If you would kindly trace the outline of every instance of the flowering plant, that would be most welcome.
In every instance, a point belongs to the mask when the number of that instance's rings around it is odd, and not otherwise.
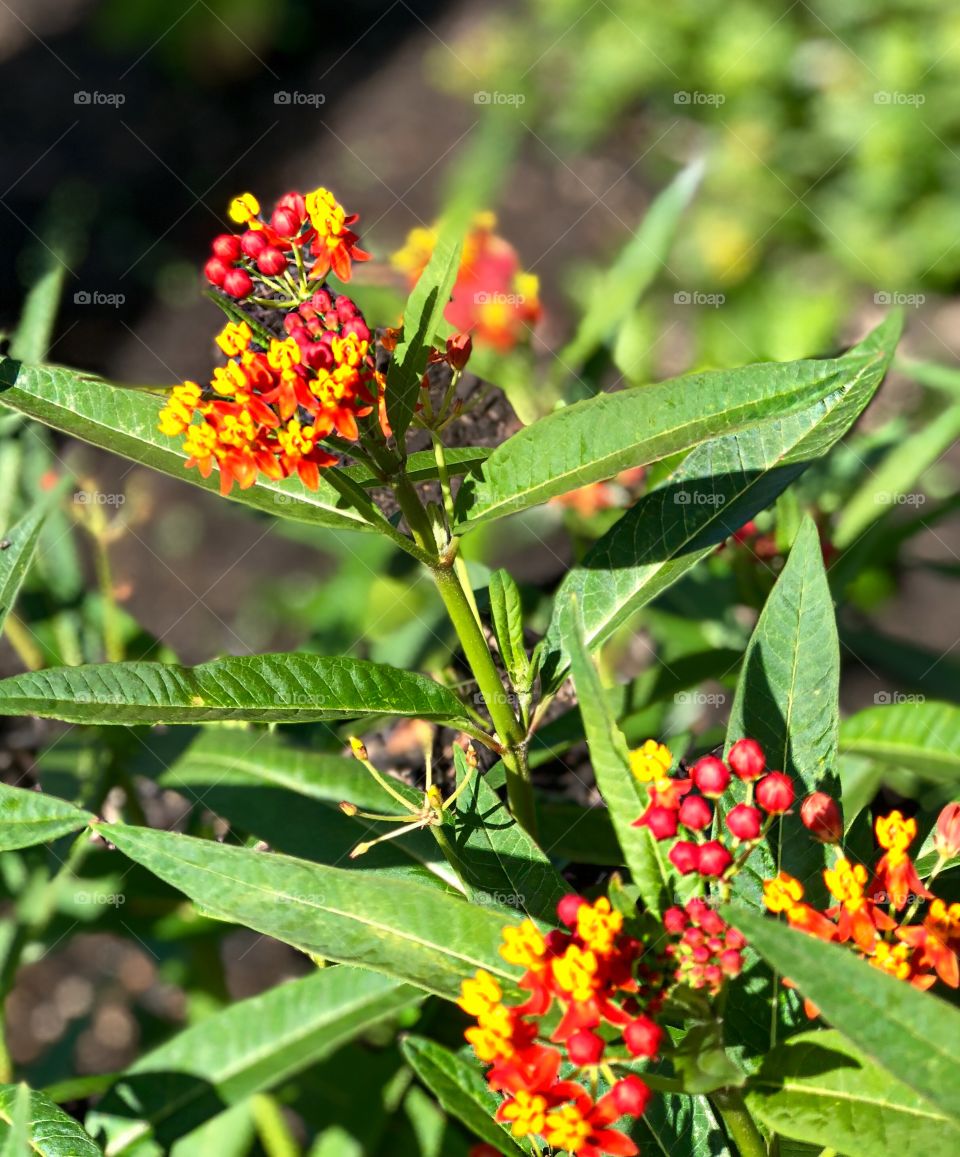
[[[325,188],[282,195],[268,215],[252,192],[235,197],[202,272],[223,315],[213,373],[159,390],[120,387],[47,363],[26,328],[0,363],[0,401],[13,410],[229,499],[252,515],[382,541],[382,563],[431,580],[443,653],[423,662],[305,651],[225,656],[188,668],[161,652],[147,659],[117,607],[108,551],[123,522],[93,507],[76,520],[97,544],[104,646],[93,662],[35,660],[21,620],[8,614],[48,521],[62,515],[64,487],[48,469],[46,495],[7,532],[0,555],[0,617],[29,670],[0,681],[0,712],[75,724],[78,760],[65,777],[50,747],[37,758],[37,786],[0,788],[0,847],[12,854],[50,845],[38,894],[4,953],[7,984],[31,946],[53,940],[64,895],[110,875],[140,942],[216,942],[225,921],[293,946],[303,965],[299,978],[199,1018],[117,1075],[18,1094],[5,1058],[0,1118],[49,1153],[173,1153],[247,1104],[269,1153],[300,1151],[280,1110],[285,1094],[317,1153],[346,1152],[330,1108],[311,1114],[311,1073],[396,1059],[398,1096],[444,1122],[450,1153],[596,1157],[651,1152],[774,1155],[790,1143],[843,1153],[952,1152],[960,1135],[958,993],[960,808],[955,795],[957,707],[904,701],[839,718],[840,639],[826,565],[836,556],[822,510],[802,518],[792,483],[848,433],[879,388],[900,336],[894,315],[840,357],[705,372],[625,390],[544,389],[537,419],[470,442],[493,388],[474,369],[519,351],[528,367],[542,310],[537,283],[489,213],[457,202],[434,228],[417,228],[378,276],[402,278],[410,291],[400,317],[365,303],[360,219]],[[507,538],[539,506],[578,547],[554,591],[535,600],[509,571],[485,567],[469,545],[492,528]],[[750,613],[684,648],[673,596],[708,573]],[[672,612],[676,646],[659,649],[660,666],[624,684],[623,646],[641,611],[655,639]],[[592,310],[575,342],[582,365],[601,354],[619,325]],[[724,727],[700,719],[706,684],[733,690]],[[887,769],[912,767],[931,790],[883,796]],[[160,819],[158,787],[188,800],[182,823]],[[52,1128],[68,1148],[43,1148]]]

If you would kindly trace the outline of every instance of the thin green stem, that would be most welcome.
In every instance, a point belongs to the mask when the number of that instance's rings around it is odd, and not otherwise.
[[[125,656],[125,649],[120,626],[108,546],[104,533],[94,533],[95,563],[98,582],[102,600],[102,627],[105,656],[108,662],[122,662]]]
[[[257,1133],[267,1157],[301,1157],[301,1150],[284,1117],[279,1102],[272,1095],[260,1093],[254,1096],[251,1102],[252,1113]]]
[[[392,540],[396,545],[419,561],[429,565],[431,561],[431,556],[389,521],[382,512],[363,490],[363,489],[341,472],[334,469],[326,472],[325,477],[338,492],[356,509],[363,514],[369,524]]]
[[[738,1148],[741,1157],[768,1157],[767,1145],[748,1110],[740,1089],[726,1088],[709,1095],[710,1099],[720,1114],[732,1139]]]

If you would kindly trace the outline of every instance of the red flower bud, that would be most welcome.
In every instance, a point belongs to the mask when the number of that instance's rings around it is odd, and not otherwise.
[[[251,278],[245,270],[235,267],[227,271],[222,283],[223,291],[233,297],[240,299],[248,295],[253,290],[253,284]]]
[[[741,972],[743,965],[743,957],[739,951],[732,949],[728,949],[721,953],[720,958],[720,966],[725,974],[729,976],[737,976]]]
[[[677,935],[683,932],[687,925],[688,919],[687,914],[680,908],[675,906],[668,909],[664,914],[663,920],[666,931],[674,935]]]
[[[204,266],[204,274],[211,283],[216,286],[222,286],[225,276],[230,270],[230,266],[219,257],[213,257],[208,260]]]
[[[701,796],[688,795],[680,805],[678,816],[680,823],[687,828],[694,830],[702,830],[710,825],[713,815],[713,810],[709,802]]]
[[[948,860],[960,855],[960,803],[952,802],[943,808],[938,818],[934,835],[934,845],[938,855]]]
[[[280,236],[286,238],[292,237],[299,232],[302,221],[293,208],[278,208],[272,214],[270,222],[272,229]]]
[[[599,1064],[603,1055],[605,1044],[604,1040],[592,1031],[585,1029],[581,1029],[571,1035],[567,1042],[567,1051],[571,1062],[578,1066],[593,1066]]]
[[[472,352],[472,337],[468,334],[460,333],[446,340],[446,359],[449,365],[455,370],[462,370],[467,363]]]
[[[249,230],[240,238],[240,244],[242,252],[247,256],[251,258],[256,259],[263,250],[268,247],[268,241],[261,230]]]
[[[701,850],[699,846],[689,841],[679,840],[674,844],[667,857],[681,875],[685,875],[698,870]]]
[[[240,241],[237,236],[230,234],[222,234],[214,238],[211,247],[213,254],[226,262],[231,263],[238,259],[241,252]]]
[[[623,1037],[628,1050],[633,1056],[651,1058],[655,1056],[659,1050],[663,1036],[663,1029],[647,1016],[641,1015],[626,1026],[623,1031]]]
[[[652,1096],[652,1091],[640,1078],[634,1075],[630,1075],[616,1082],[611,1091],[614,1104],[621,1114],[635,1117],[639,1117],[644,1114]]]
[[[730,781],[730,772],[724,763],[716,757],[710,756],[704,756],[694,766],[692,770],[692,777],[696,785],[705,796],[712,798],[717,798],[725,791]]]
[[[738,839],[743,841],[754,840],[759,836],[762,822],[761,812],[756,808],[746,804],[740,804],[733,808],[726,816],[726,824],[731,833]]]
[[[655,839],[660,840],[671,838],[677,834],[677,812],[672,809],[658,805],[650,805],[643,814],[632,826],[647,826]]]
[[[732,855],[724,845],[716,840],[712,840],[699,847],[698,869],[701,875],[707,877],[720,877],[732,862]]]
[[[258,268],[262,273],[268,276],[276,276],[287,269],[287,258],[279,248],[268,246],[261,251],[256,260]]]
[[[730,767],[738,777],[744,780],[755,780],[763,773],[765,766],[765,757],[762,749],[756,741],[747,737],[736,742],[731,748],[727,758]]]
[[[841,812],[837,802],[824,792],[814,792],[806,797],[801,805],[800,816],[803,824],[818,841],[827,844],[840,844],[843,834],[843,824]]]
[[[781,772],[770,772],[757,784],[756,793],[756,799],[759,805],[772,814],[780,814],[788,811],[794,801],[795,795],[793,785],[789,777]]]
[[[557,908],[558,916],[562,923],[570,927],[574,927],[577,922],[577,914],[581,906],[586,902],[582,896],[572,893],[564,896],[558,903]]]

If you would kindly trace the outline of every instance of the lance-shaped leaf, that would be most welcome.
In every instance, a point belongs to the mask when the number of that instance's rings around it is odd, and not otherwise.
[[[165,399],[140,388],[119,386],[60,367],[28,365],[10,358],[0,358],[0,403],[67,434],[210,491],[219,492],[219,478],[216,472],[204,480],[196,469],[185,470],[186,455],[181,447],[181,440],[165,436],[158,430],[158,416]],[[321,476],[318,491],[310,491],[294,478],[278,482],[262,479],[245,491],[234,488],[229,499],[280,517],[335,527],[369,531],[370,525],[355,511],[345,505],[338,491]]]
[[[240,1002],[189,1027],[135,1062],[99,1103],[86,1122],[90,1133],[105,1142],[106,1157],[119,1157],[151,1140],[157,1153],[168,1152],[171,1144],[229,1107],[262,1090],[273,1088],[298,1072],[329,1055],[383,1019],[423,998],[422,991],[365,969],[337,966],[285,983],[262,994]]]
[[[960,708],[952,704],[931,701],[921,702],[907,702],[865,709],[845,720],[840,730],[840,748],[845,753],[867,757],[889,766],[904,768],[924,778],[952,785],[960,784]]]
[[[278,654],[225,658],[190,668],[158,663],[124,662],[49,669],[0,680],[0,714],[37,715],[78,723],[138,724],[185,723],[231,720],[300,722],[343,719],[374,715],[396,715],[449,720],[463,716],[462,705],[452,692],[425,676],[362,660],[306,654]]]
[[[45,503],[36,507],[27,514],[8,531],[0,531],[0,606],[0,631],[13,605],[31,564],[49,506]]]
[[[474,1066],[441,1045],[424,1037],[410,1036],[403,1040],[401,1046],[404,1056],[424,1084],[434,1095],[445,1110],[464,1124],[472,1135],[492,1146],[505,1157],[526,1157],[529,1151],[521,1147],[508,1131],[493,1118],[499,1100],[488,1088],[481,1072]]]
[[[458,533],[486,521],[533,506],[576,488],[612,477],[620,470],[650,463],[717,437],[738,432],[765,420],[785,417],[819,402],[830,401],[864,376],[884,372],[900,319],[893,316],[866,341],[838,359],[754,365],[737,369],[701,373],[587,399],[557,411],[523,429],[494,450],[477,477],[466,479],[457,496]]]
[[[503,915],[424,886],[391,878],[379,878],[373,888],[363,872],[324,866],[286,856],[231,847],[172,833],[121,825],[100,825],[100,831],[129,857],[187,895],[205,914],[243,925],[327,959],[372,968],[448,998],[457,997],[461,981],[481,967],[506,980],[512,979],[499,954]]]
[[[835,1031],[822,1029],[793,1037],[767,1056],[758,1074],[750,1080],[747,1096],[748,1109],[773,1132],[857,1157],[875,1157],[880,1153],[960,1153],[960,1126],[866,1057]]]
[[[506,570],[500,569],[490,575],[488,590],[492,622],[499,651],[513,686],[518,689],[527,685],[530,665],[524,644],[523,611],[520,592],[516,583]]]
[[[386,401],[388,418],[397,441],[401,445],[415,409],[428,357],[458,274],[463,242],[458,224],[452,220],[441,232],[429,261],[413,289],[404,309],[403,336],[395,351],[387,373]]]
[[[623,855],[646,907],[658,915],[670,900],[670,877],[660,845],[653,838],[648,828],[632,826],[647,806],[636,780],[630,771],[627,747],[610,708],[609,699],[601,684],[598,672],[584,642],[582,620],[577,602],[573,600],[569,607],[565,627],[566,648],[571,658],[571,668],[591,761],[599,790],[608,808]]]
[[[834,610],[816,525],[807,517],[797,535],[787,561],[762,610],[746,652],[728,725],[727,746],[744,736],[756,739],[764,749],[768,768],[783,771],[792,777],[798,799],[817,789],[836,792],[835,768],[838,748],[840,655]],[[787,814],[777,824],[768,858],[758,858],[764,875],[773,875],[781,867],[807,885],[823,887],[819,876],[825,865],[824,846],[811,839],[795,814]]]
[[[0,784],[0,851],[9,851],[51,841],[71,832],[81,830],[94,816],[58,798],[30,790]]]
[[[871,399],[883,377],[899,336],[899,317],[893,316],[843,359],[848,371],[841,385],[824,398],[788,416],[773,418],[745,431],[711,440],[694,450],[663,484],[640,500],[590,550],[581,563],[566,575],[556,595],[554,614],[546,634],[543,673],[550,686],[557,687],[566,674],[568,664],[559,623],[566,603],[573,595],[581,601],[588,644],[596,648],[638,610],[676,582],[727,537],[772,502],[810,464],[827,453],[849,429]]]
[[[59,1108],[41,1092],[30,1090],[24,1095],[21,1091],[25,1086],[11,1085],[0,1085],[0,1141],[6,1145],[12,1137],[16,1143],[23,1139],[16,1134],[25,1135],[26,1147],[15,1144],[9,1151],[20,1157],[21,1153],[45,1157],[103,1157],[100,1149],[76,1121]]]

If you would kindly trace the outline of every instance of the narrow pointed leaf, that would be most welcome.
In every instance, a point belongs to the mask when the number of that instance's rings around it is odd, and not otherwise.
[[[892,317],[866,341],[839,359],[764,364],[697,374],[590,398],[557,411],[523,429],[494,450],[477,477],[466,479],[457,496],[458,533],[489,520],[533,506],[576,488],[612,477],[620,470],[647,464],[715,438],[743,430],[765,420],[781,419],[821,402],[833,403],[858,380],[886,366],[900,319]]]
[[[220,477],[215,472],[206,480],[195,469],[185,470],[186,457],[179,440],[159,433],[158,416],[165,399],[139,388],[118,386],[61,367],[25,364],[10,358],[0,358],[0,403],[74,437],[218,494]],[[310,491],[294,478],[278,482],[263,479],[245,491],[234,488],[229,499],[280,517],[333,527],[369,530],[370,526],[357,512],[345,506],[338,491],[321,477],[318,491]]]
[[[60,1109],[42,1093],[30,1089],[26,1117],[27,1153],[41,1157],[102,1157],[102,1151],[76,1121]],[[22,1086],[14,1085],[0,1085],[0,1142],[6,1142],[10,1135]],[[18,1149],[4,1151],[19,1154]]]
[[[149,1138],[167,1152],[171,1144],[229,1107],[262,1090],[272,1089],[298,1072],[329,1055],[383,1019],[424,998],[417,989],[370,971],[338,965],[283,984],[262,994],[237,1003],[189,1027],[132,1064],[99,1103],[86,1122],[91,1133],[105,1142],[106,1157],[118,1157]]]
[[[915,702],[908,701],[865,709],[845,720],[840,730],[840,748],[845,753],[867,757],[889,766],[902,767],[924,778],[950,785],[960,784],[960,707],[935,701]]]
[[[566,575],[555,597],[555,611],[545,637],[544,674],[550,686],[557,687],[568,671],[559,622],[568,599],[577,595],[582,605],[588,645],[595,649],[638,610],[676,582],[736,530],[768,505],[814,461],[828,453],[856,420],[880,385],[899,336],[899,318],[893,316],[846,356],[847,373],[841,386],[824,398],[792,414],[769,419],[748,430],[714,439],[696,448],[661,486],[639,500],[588,552],[583,561]]]
[[[858,958],[848,947],[824,942],[747,909],[728,905],[721,914],[745,934],[749,943],[774,968],[794,982],[801,993],[819,1008],[824,1019],[867,1057],[955,1122],[960,1120],[960,1084],[955,1077],[960,1068],[960,1011],[933,994],[925,993]]]
[[[13,606],[21,586],[31,565],[43,525],[50,508],[47,504],[41,504],[28,513],[7,532],[0,530],[0,631]]]
[[[103,835],[132,859],[184,893],[207,915],[244,925],[315,955],[343,963],[364,965],[448,998],[457,997],[461,980],[482,967],[508,981],[511,977],[499,954],[502,915],[421,885],[381,877],[373,888],[363,872],[322,866],[286,856],[221,845],[172,833],[120,825],[100,825]]]
[[[34,791],[0,784],[0,851],[7,851],[49,842],[71,832],[80,831],[94,816],[58,798]]]
[[[10,346],[11,356],[29,362],[40,362],[45,358],[49,350],[67,269],[59,257],[51,253],[48,267],[34,283],[27,295],[17,328]]]
[[[493,572],[490,577],[488,587],[491,614],[497,645],[508,674],[514,687],[522,687],[530,666],[524,644],[524,623],[522,603],[519,588],[507,571],[501,569]]]
[[[429,678],[371,662],[343,657],[327,658],[307,653],[230,657],[190,668],[157,663],[92,664],[27,673],[0,681],[0,714],[41,716],[80,723],[135,724],[174,723],[233,720],[299,722],[342,719],[383,714],[439,719],[461,718],[463,711],[457,696]]]

